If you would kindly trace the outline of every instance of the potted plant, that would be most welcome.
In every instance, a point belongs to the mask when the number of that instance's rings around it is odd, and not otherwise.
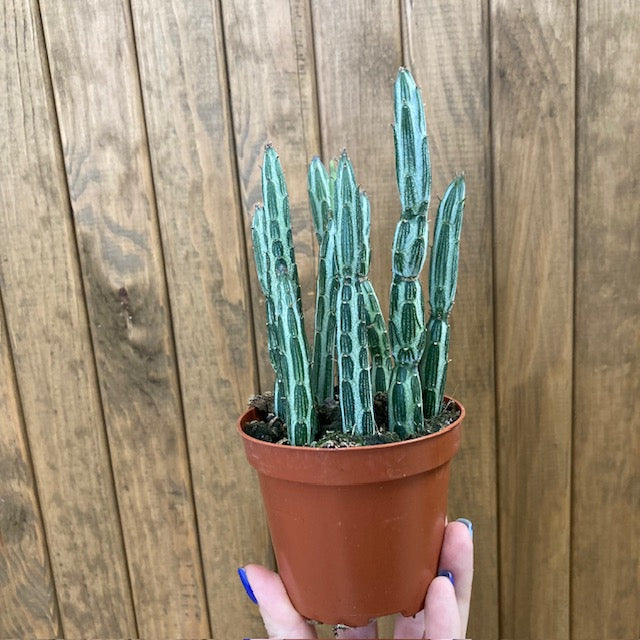
[[[262,172],[263,203],[254,212],[252,234],[258,279],[265,297],[269,356],[276,375],[273,395],[255,399],[238,423],[249,463],[257,470],[279,571],[295,609],[309,619],[334,625],[363,626],[376,617],[397,612],[411,616],[421,609],[429,582],[435,577],[444,532],[450,461],[459,447],[463,405],[444,395],[448,359],[449,317],[456,290],[459,242],[465,195],[464,177],[458,175],[446,190],[438,208],[429,271],[430,318],[425,322],[423,295],[419,278],[428,250],[428,209],[431,193],[431,172],[422,96],[409,71],[400,68],[395,85],[395,119],[394,132],[397,179],[402,210],[394,235],[388,332],[368,274],[370,258],[370,203],[359,187],[346,151],[327,169],[317,157],[310,163],[308,184],[311,208],[319,247],[319,258],[313,349],[307,344],[290,223],[287,189],[278,156],[271,144],[266,147]]]

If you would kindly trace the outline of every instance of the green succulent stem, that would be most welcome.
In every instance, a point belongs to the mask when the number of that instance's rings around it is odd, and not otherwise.
[[[403,215],[409,218],[426,213],[429,204],[431,192],[431,169],[423,102],[421,92],[409,71],[402,67],[398,73],[394,89],[394,136],[396,163],[396,175]]]
[[[308,347],[304,325],[297,269],[293,244],[286,184],[278,156],[271,144],[265,148],[262,172],[262,183],[264,204],[255,206],[252,228],[254,255],[259,282],[266,300],[266,314],[269,355],[275,374],[275,411],[288,425],[290,431],[289,438],[297,444],[310,443],[315,431],[315,421],[309,376]],[[302,428],[303,421],[307,426]]]
[[[268,143],[265,147],[262,170],[262,191],[264,207],[268,228],[268,252],[271,264],[270,268],[273,273],[285,270],[294,287],[297,308],[302,317],[301,294],[294,248],[289,206],[289,198],[285,180],[279,157],[272,145]]]
[[[323,240],[326,233],[329,221],[332,218],[334,206],[332,180],[326,168],[318,156],[315,156],[312,160],[309,167],[307,179],[307,187],[310,205],[318,246],[322,246]]]
[[[418,370],[425,344],[424,311],[422,289],[419,281],[406,279],[395,276],[391,285],[390,304],[390,340],[394,363],[388,394],[388,411],[389,429],[397,433],[403,438],[420,430],[423,424],[422,391]]]
[[[309,361],[306,346],[304,326],[297,308],[297,301],[292,280],[284,273],[277,277],[275,295],[275,305],[278,339],[281,350],[280,357],[280,365],[286,403],[286,418],[289,439],[292,445],[310,444],[316,435],[316,415],[310,390]]]
[[[339,160],[335,187],[336,199],[335,225],[336,247],[336,266],[339,280],[336,313],[338,374],[343,431],[359,434],[369,434],[375,431],[371,382],[371,371],[369,359],[366,308],[361,278],[366,259],[364,245],[366,226],[363,216],[363,199],[355,180],[353,169],[344,151]]]
[[[396,174],[402,209],[394,236],[392,262],[393,276],[390,294],[390,343],[395,363],[390,382],[388,394],[389,429],[405,437],[421,429],[423,425],[422,388],[419,375],[419,367],[425,344],[424,302],[419,276],[427,255],[428,222],[427,215],[431,189],[431,172],[426,127],[421,93],[407,69],[400,69],[395,86],[395,111],[394,138],[396,154]]]
[[[336,307],[337,306],[338,282],[335,270],[335,235],[333,231],[334,221],[330,219],[320,247],[316,294],[315,326],[311,381],[314,398],[317,405],[322,405],[324,401],[334,396],[335,376]]]
[[[371,357],[371,373],[372,391],[374,395],[379,392],[387,392],[390,380],[392,365],[391,352],[388,334],[378,298],[368,277],[371,259],[370,239],[371,221],[371,213],[370,202],[365,192],[360,193],[362,221],[362,249],[359,273],[365,306],[369,352]]]
[[[447,321],[431,315],[427,328],[428,336],[427,343],[421,364],[421,377],[423,384],[423,399],[424,413],[426,417],[433,417],[441,411],[444,397],[448,363],[449,335],[449,325]]]
[[[272,263],[272,257],[268,250],[269,227],[264,207],[256,204],[252,222],[252,235],[254,256],[259,283],[265,298],[267,336],[269,359],[275,374],[275,380],[274,397],[276,414],[285,419],[286,415],[286,406],[280,362],[280,354],[281,350],[278,339],[276,315],[274,306],[272,281],[273,271],[271,267]]]
[[[371,373],[372,391],[374,395],[380,392],[388,392],[393,364],[388,333],[380,304],[371,282],[367,279],[362,281],[362,286],[365,305],[368,341],[371,358]]]
[[[426,417],[435,416],[442,410],[448,365],[449,339],[449,316],[454,303],[458,276],[459,246],[463,215],[465,194],[465,182],[463,176],[457,176],[448,187],[438,209],[434,232],[434,240],[431,252],[429,280],[429,294],[431,313],[427,331],[428,332],[427,345],[421,363],[421,374],[423,386],[423,399]]]
[[[315,323],[313,355],[311,367],[311,383],[313,395],[317,406],[323,405],[323,401],[334,396],[335,376],[336,302],[337,298],[338,284],[335,266],[335,240],[333,212],[335,208],[335,169],[330,174],[317,156],[312,159],[308,173],[308,193],[319,249],[318,270],[316,292]]]

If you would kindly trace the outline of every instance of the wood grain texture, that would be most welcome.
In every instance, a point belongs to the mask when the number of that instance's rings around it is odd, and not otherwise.
[[[0,300],[0,409],[2,424],[0,431],[0,468],[2,472],[2,487],[0,491],[0,612],[0,638],[34,636],[39,637],[53,637],[62,635],[57,602],[31,463],[21,412],[20,401],[16,384],[2,305]]]
[[[20,1],[3,4],[1,74],[8,108],[0,110],[0,134],[3,162],[0,215],[0,281],[16,375],[55,580],[62,626],[56,621],[51,580],[36,511],[26,458],[25,444],[19,433],[10,373],[1,379],[9,414],[3,412],[2,433],[4,455],[9,445],[18,457],[0,464],[2,495],[10,506],[1,512],[12,521],[1,530],[8,550],[5,557],[14,573],[10,573],[15,609],[2,622],[13,627],[12,636],[50,636],[63,630],[70,637],[120,637],[134,635],[136,630],[100,403],[59,144],[37,3]],[[14,553],[24,553],[21,566]],[[31,614],[17,620],[27,608]]]
[[[465,172],[466,198],[456,302],[451,318],[452,334],[446,392],[463,402],[467,412],[461,449],[453,464],[449,501],[450,518],[465,517],[473,521],[475,532],[475,579],[468,637],[495,638],[499,636],[498,601],[496,458],[495,447],[495,404],[493,332],[486,329],[493,327],[491,173],[489,127],[489,37],[486,4],[480,1],[452,0],[431,5],[408,1],[403,4],[405,62],[422,88],[425,104],[433,177],[433,201],[429,217],[435,218],[438,199],[457,172]]]
[[[128,2],[46,2],[41,6],[77,237],[124,537],[126,545],[139,633],[144,636],[204,637],[210,634],[195,522],[193,500],[159,234],[157,224]]]
[[[328,4],[312,1],[312,8],[323,157],[326,162],[338,156],[345,147],[352,161],[357,181],[367,193],[371,202],[371,264],[370,277],[380,301],[384,316],[388,316],[392,242],[394,229],[400,214],[400,205],[395,179],[393,134],[390,126],[393,121],[393,84],[402,59],[399,6],[397,2],[377,3],[358,1]]]
[[[578,639],[597,637],[618,638],[640,638],[640,324],[640,208],[638,204],[640,123],[636,98],[640,95],[640,4],[628,0],[614,3],[587,1],[580,4],[578,87],[578,178],[577,185],[574,450],[571,637]]]
[[[0,71],[7,108],[0,109],[0,578],[0,637],[221,637],[265,633],[234,572],[249,561],[274,566],[256,484],[232,428],[249,392],[271,386],[264,319],[247,233],[252,203],[261,198],[259,177],[263,143],[271,139],[280,153],[290,187],[307,322],[311,331],[316,254],[306,192],[306,165],[315,152],[327,160],[348,145],[358,178],[373,200],[373,279],[387,313],[392,234],[399,212],[391,133],[393,83],[399,64],[408,64],[424,90],[437,197],[455,171],[465,170],[468,186],[457,304],[452,315],[452,361],[447,389],[468,408],[464,436],[452,477],[450,516],[472,518],[476,533],[476,576],[469,633],[471,637],[638,638],[640,586],[640,361],[640,240],[638,223],[640,10],[632,0],[534,1],[351,2],[215,0],[211,2],[6,0],[2,8]],[[381,633],[390,637],[392,620],[381,620]]]
[[[574,126],[575,3],[558,3],[542,0],[531,3],[495,0],[491,4],[492,44],[492,103],[494,166],[495,320],[499,472],[501,637],[566,638],[569,632],[570,508],[572,357]]]
[[[249,232],[253,205],[262,200],[260,177],[264,144],[271,141],[280,156],[288,188],[294,243],[302,293],[303,310],[308,338],[312,339],[315,298],[316,251],[312,220],[307,197],[307,168],[312,156],[320,153],[315,95],[314,66],[308,0],[283,0],[267,3],[238,0],[222,0],[230,95],[242,208],[245,212],[246,236],[249,240],[249,264],[261,390],[272,390],[274,375],[268,358],[265,308],[255,272]]]
[[[257,373],[253,342],[242,210],[238,196],[219,13],[215,3],[182,3],[135,0],[132,4],[141,79],[179,365],[202,552],[213,638],[232,638],[240,633],[257,637],[265,633],[257,609],[246,596],[236,575],[237,568],[251,561],[269,565],[272,556],[257,483],[247,462],[234,426],[250,395],[257,391]]]

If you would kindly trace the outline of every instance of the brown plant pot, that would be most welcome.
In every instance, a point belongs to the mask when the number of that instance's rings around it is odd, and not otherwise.
[[[254,408],[248,411],[237,421],[248,461],[257,471],[279,572],[295,609],[308,619],[333,625],[364,626],[373,618],[397,612],[409,617],[422,609],[428,585],[436,575],[445,526],[450,462],[459,448],[461,425],[465,412],[461,404],[453,400],[460,409],[460,416],[456,421],[435,434],[397,443],[340,449],[297,447],[267,443],[248,436],[244,431],[244,425],[257,417]]]

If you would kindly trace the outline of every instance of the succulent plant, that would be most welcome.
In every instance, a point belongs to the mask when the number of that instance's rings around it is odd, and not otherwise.
[[[252,227],[254,254],[259,282],[266,301],[267,333],[270,360],[275,372],[275,412],[287,423],[289,441],[294,445],[311,444],[316,434],[317,408],[334,395],[337,380],[343,431],[366,436],[376,431],[372,401],[377,392],[387,392],[389,429],[403,438],[422,431],[425,417],[433,417],[442,411],[448,359],[449,318],[456,291],[460,236],[465,194],[464,176],[457,176],[448,187],[438,208],[429,271],[430,318],[425,324],[424,299],[419,278],[428,250],[428,210],[431,192],[431,170],[422,96],[408,69],[401,68],[395,84],[395,116],[394,133],[397,179],[402,213],[394,235],[388,333],[378,299],[369,280],[371,209],[367,195],[360,189],[346,151],[326,169],[317,156],[309,166],[308,191],[319,250],[314,340],[311,354],[307,343],[292,237],[287,190],[279,159],[272,145],[266,146],[262,171],[263,205],[256,205]]]

